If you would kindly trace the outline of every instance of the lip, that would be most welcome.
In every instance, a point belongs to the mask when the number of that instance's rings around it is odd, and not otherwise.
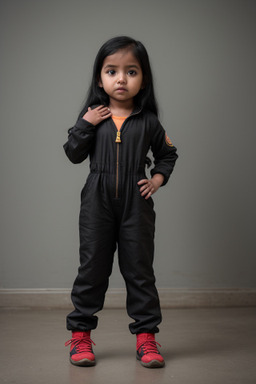
[[[127,92],[127,89],[123,87],[120,87],[115,90],[118,92]]]

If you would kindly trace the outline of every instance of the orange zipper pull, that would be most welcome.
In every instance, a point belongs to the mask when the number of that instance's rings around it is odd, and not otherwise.
[[[115,142],[117,143],[121,143],[121,138],[120,135],[121,137],[121,132],[119,131],[117,131],[117,134]]]

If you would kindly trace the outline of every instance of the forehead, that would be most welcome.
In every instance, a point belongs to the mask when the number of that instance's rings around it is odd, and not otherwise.
[[[111,65],[120,67],[121,66],[136,66],[140,68],[140,66],[139,62],[135,56],[134,55],[131,49],[121,49],[123,50],[119,50],[113,54],[106,57],[103,62],[103,68],[106,66],[111,66]]]

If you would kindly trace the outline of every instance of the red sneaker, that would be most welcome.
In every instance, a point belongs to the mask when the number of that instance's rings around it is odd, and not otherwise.
[[[141,364],[145,367],[150,368],[160,368],[164,366],[165,362],[163,358],[159,352],[157,348],[157,343],[161,348],[160,344],[155,341],[155,335],[151,333],[139,333],[141,334],[137,334],[137,359],[140,360]]]
[[[90,338],[90,331],[86,331],[88,332],[72,332],[72,339],[71,339],[65,343],[65,347],[71,344],[70,351],[70,362],[75,365],[82,366],[91,366],[95,365],[95,356],[92,349],[92,344],[96,345],[95,344]]]

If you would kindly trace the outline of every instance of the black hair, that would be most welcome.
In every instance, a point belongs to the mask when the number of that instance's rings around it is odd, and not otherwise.
[[[98,83],[100,78],[101,71],[104,60],[107,56],[111,55],[122,49],[130,49],[140,64],[143,75],[143,87],[134,98],[134,104],[139,107],[150,111],[157,115],[158,115],[158,111],[157,104],[154,93],[153,79],[148,54],[144,46],[141,42],[126,36],[118,36],[111,39],[104,43],[99,50],[94,63],[92,80],[83,109],[78,116],[81,117],[88,111],[88,107],[96,104],[105,105],[109,105],[109,97],[102,87],[99,87]]]

